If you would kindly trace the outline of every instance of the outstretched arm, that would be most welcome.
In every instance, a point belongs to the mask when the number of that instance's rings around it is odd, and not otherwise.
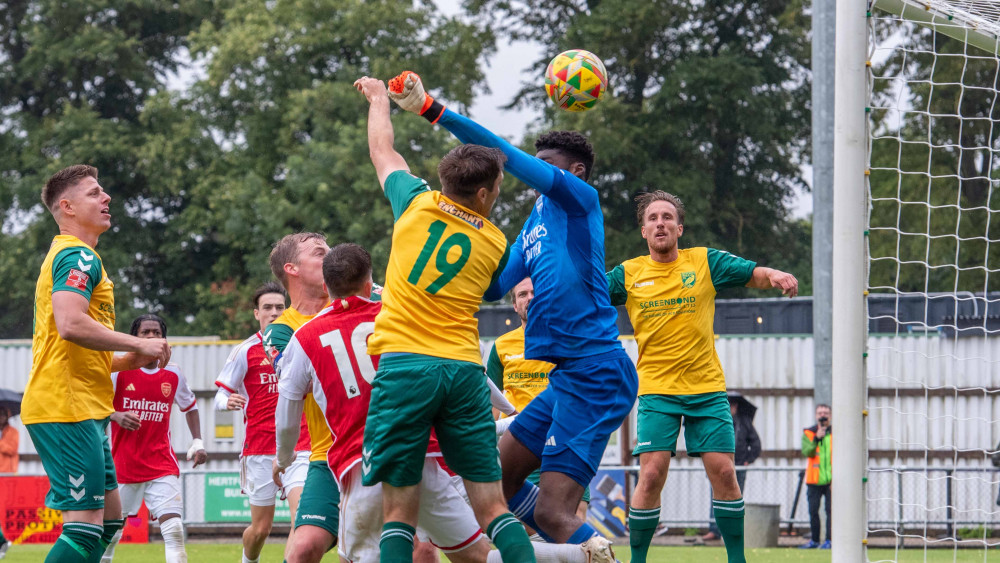
[[[798,283],[796,278],[791,274],[779,270],[758,266],[754,268],[750,281],[746,285],[747,287],[764,290],[774,288],[781,289],[783,296],[795,297],[798,292]]]
[[[589,209],[598,203],[596,190],[575,176],[524,152],[470,119],[450,111],[427,95],[419,77],[414,73],[407,71],[390,81],[392,88],[390,95],[402,109],[421,115],[433,123],[439,123],[464,143],[470,143],[501,149],[507,157],[506,170],[533,188],[553,199],[568,212],[579,212]]]
[[[391,173],[401,170],[409,173],[408,166],[403,158],[394,148],[394,133],[389,110],[389,101],[385,85],[381,80],[363,76],[354,83],[357,90],[365,95],[370,104],[368,126],[368,136],[370,157],[375,168],[380,185],[385,189],[385,181]]]

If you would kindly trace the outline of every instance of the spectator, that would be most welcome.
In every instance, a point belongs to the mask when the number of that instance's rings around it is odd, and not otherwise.
[[[16,473],[18,468],[19,460],[19,431],[8,423],[11,415],[10,410],[6,407],[0,407],[0,473]]]
[[[829,405],[820,404],[816,406],[815,413],[817,424],[804,430],[802,438],[802,454],[809,459],[805,478],[810,519],[811,541],[799,547],[805,549],[814,548],[829,549],[831,534],[831,485],[832,475],[831,462],[832,440],[831,409]],[[825,497],[826,527],[826,540],[820,545],[820,521],[819,514],[820,500]]]
[[[728,399],[733,420],[735,433],[735,455],[736,477],[741,492],[745,494],[746,469],[741,469],[753,463],[759,456],[761,451],[761,444],[759,436],[753,425],[753,421],[757,408],[744,397],[738,393],[728,393]],[[710,502],[710,523],[709,532],[702,537],[705,542],[720,539],[721,533],[714,518],[714,504]]]

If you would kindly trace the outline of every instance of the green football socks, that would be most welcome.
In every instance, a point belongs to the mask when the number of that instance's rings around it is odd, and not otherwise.
[[[402,522],[385,522],[383,526],[380,541],[380,563],[412,563],[415,528]]]
[[[124,527],[125,519],[119,519],[115,520],[103,520],[103,531],[100,538],[98,547],[91,554],[88,560],[89,563],[100,563],[107,548],[111,544],[116,533]]]
[[[93,524],[77,522],[64,523],[62,532],[45,559],[45,563],[88,563],[92,553],[100,549],[100,541],[103,530],[101,526]]]
[[[487,535],[499,551],[502,559],[506,563],[536,563],[535,553],[530,540],[524,528],[514,515],[508,512],[500,515],[489,524],[486,531]]]
[[[741,498],[736,500],[719,500],[713,499],[712,503],[717,524],[721,533],[727,552],[728,563],[746,563],[744,552],[744,519],[745,515],[744,502]]]
[[[660,515],[660,507],[648,509],[641,509],[630,507],[628,516],[629,536],[632,563],[645,563],[652,538],[659,523]]]

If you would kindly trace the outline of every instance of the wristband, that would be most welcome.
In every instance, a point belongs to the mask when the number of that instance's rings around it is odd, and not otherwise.
[[[442,115],[446,107],[429,96],[427,96],[425,103],[421,110],[420,115],[426,119],[432,124],[436,124]],[[427,101],[431,102],[428,105]]]

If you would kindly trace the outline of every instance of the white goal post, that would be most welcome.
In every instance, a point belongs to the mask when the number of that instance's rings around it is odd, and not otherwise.
[[[833,204],[832,403],[836,429],[832,463],[836,500],[832,513],[832,560],[837,562],[898,561],[900,550],[938,548],[979,550],[983,556],[1000,545],[999,477],[988,461],[1000,436],[1000,0],[836,0]],[[868,552],[876,544],[891,551]]]

